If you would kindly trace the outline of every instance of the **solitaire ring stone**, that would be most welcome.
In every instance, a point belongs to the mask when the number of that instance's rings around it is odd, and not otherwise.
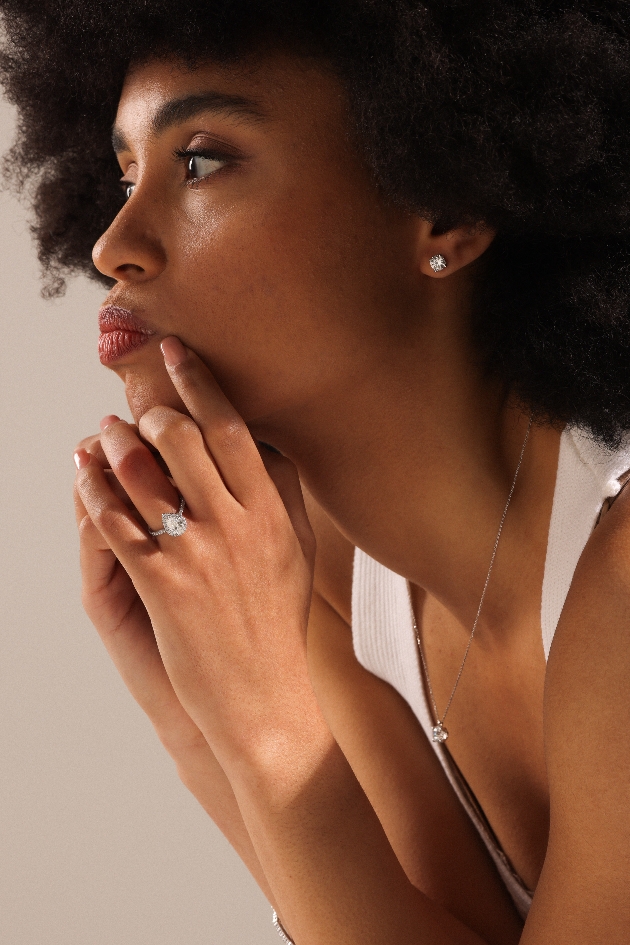
[[[156,531],[148,529],[150,535],[156,537],[163,534],[167,534],[172,537],[177,537],[183,534],[186,530],[187,526],[187,522],[183,515],[183,510],[185,506],[185,499],[181,497],[179,508],[176,513],[162,513],[162,521],[163,527]]]

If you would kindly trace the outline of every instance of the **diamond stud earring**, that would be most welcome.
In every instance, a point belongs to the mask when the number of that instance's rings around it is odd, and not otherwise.
[[[429,263],[434,272],[439,272],[443,270],[447,267],[447,262],[445,258],[442,254],[437,254],[431,258]]]

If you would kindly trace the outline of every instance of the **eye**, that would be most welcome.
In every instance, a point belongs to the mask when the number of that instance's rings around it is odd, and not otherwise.
[[[185,162],[187,181],[192,182],[208,178],[223,168],[229,161],[229,156],[217,153],[188,150],[175,151],[176,158]]]
[[[194,155],[189,158],[187,165],[187,173],[191,179],[198,179],[207,177],[214,173],[226,164],[226,161],[215,157],[211,157],[200,155]]]
[[[123,182],[123,189],[124,195],[127,200],[131,197],[134,191],[136,185],[133,183],[127,182]]]

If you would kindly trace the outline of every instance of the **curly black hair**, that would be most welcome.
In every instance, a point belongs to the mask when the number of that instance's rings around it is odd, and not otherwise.
[[[168,55],[192,64],[207,59],[234,61],[269,42],[322,59],[335,69],[348,90],[351,122],[379,187],[396,202],[443,228],[483,222],[498,233],[485,257],[477,293],[477,338],[485,364],[536,417],[555,424],[579,424],[609,446],[617,445],[630,423],[630,2],[623,0],[289,0],[25,0],[0,0],[5,36],[0,62],[0,76],[10,100],[19,106],[19,135],[4,167],[15,183],[31,186],[36,219],[34,229],[50,295],[63,290],[65,271],[81,271],[102,279],[91,264],[91,247],[121,207],[118,169],[112,155],[110,132],[122,83],[130,63]]]

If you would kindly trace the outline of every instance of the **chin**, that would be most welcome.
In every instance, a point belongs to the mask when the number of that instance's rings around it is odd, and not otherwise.
[[[126,398],[135,424],[150,409],[155,406],[168,406],[183,413],[189,414],[185,406],[174,387],[161,359],[157,367],[145,364],[129,366],[124,370],[118,372],[125,385]]]
[[[159,386],[149,379],[136,376],[126,382],[125,391],[128,405],[135,422],[138,423],[140,419],[147,411],[156,406],[166,406],[188,415],[188,411],[178,394],[170,384],[170,389],[160,390]]]
[[[190,415],[174,386],[166,369],[159,347],[148,344],[132,361],[110,366],[124,383],[127,402],[134,421],[137,424],[142,416],[154,406],[167,406],[187,415]],[[252,398],[250,390],[247,396],[243,396],[243,388],[248,389],[242,378],[240,384],[232,383],[218,372],[213,373],[219,385],[229,400],[248,425],[256,418],[269,412],[270,405],[264,402],[265,397]]]

